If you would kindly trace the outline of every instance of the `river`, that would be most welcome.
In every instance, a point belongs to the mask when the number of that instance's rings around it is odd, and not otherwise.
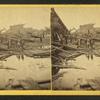
[[[92,60],[91,58],[89,59],[85,56],[87,55],[82,55],[76,58],[74,59],[76,60],[70,60],[67,62],[69,66],[70,65],[75,66],[80,68],[84,68],[86,70],[76,69],[61,69],[59,73],[66,72],[63,76],[63,77],[58,78],[58,79],[53,82],[53,87],[57,89],[74,89],[74,85],[76,84],[78,79],[79,79],[83,80],[81,81],[84,85],[86,82],[86,80],[93,79],[97,78],[95,77],[100,77],[100,57],[96,57],[95,55],[92,56]]]
[[[4,69],[0,69],[0,88],[6,87],[5,86],[7,83],[9,79],[13,79],[15,83],[19,80],[30,79],[32,79],[38,82],[39,80],[39,82],[51,79],[51,59],[49,58],[35,58],[24,56],[24,57],[23,61],[22,59],[19,59],[15,56],[17,55],[14,55],[9,57],[5,60],[7,61],[0,61],[0,67],[7,67],[17,69],[15,70],[10,70]],[[47,88],[50,88],[50,84],[48,85],[46,85]],[[45,85],[43,86],[45,87]]]

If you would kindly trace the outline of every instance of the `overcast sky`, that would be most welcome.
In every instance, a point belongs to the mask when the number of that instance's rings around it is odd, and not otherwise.
[[[78,26],[80,25],[91,23],[94,23],[96,27],[100,27],[100,6],[98,7],[95,6],[95,7],[90,6],[92,7],[82,7],[74,6],[76,7],[73,6],[69,7],[65,6],[67,7],[59,7],[61,8],[57,7],[55,9],[57,13],[60,17],[64,23],[67,27],[68,29],[69,27],[69,29],[74,27],[76,28],[80,27]]]
[[[10,7],[11,6],[5,7],[6,6],[2,7],[4,6],[0,7],[0,29],[4,27],[7,28],[11,25],[16,24],[24,24],[28,27],[32,27],[38,29],[43,29],[45,27],[49,27],[50,25],[50,7],[46,6],[47,7],[31,7],[33,6],[29,7],[17,6],[18,7],[14,6]],[[57,13],[60,17],[64,23],[68,28],[69,29],[74,27],[77,28],[79,27],[79,25],[91,23],[95,23],[95,26],[99,27],[100,25],[100,6],[88,7],[89,6],[84,7],[72,6],[66,6],[64,7],[54,7]]]
[[[11,25],[16,24],[24,24],[28,27],[32,27],[38,29],[43,29],[45,27],[49,27],[50,25],[50,8],[44,7],[40,8],[40,7],[35,8],[37,7],[16,7],[12,6],[14,7],[0,7],[0,29],[3,27],[7,28]]]

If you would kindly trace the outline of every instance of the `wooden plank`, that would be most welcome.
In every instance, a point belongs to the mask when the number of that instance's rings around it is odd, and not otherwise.
[[[59,47],[52,45],[52,47],[63,52],[71,54],[69,51],[62,49],[62,47]]]
[[[76,69],[87,70],[85,68],[73,66],[74,65],[65,65],[67,66],[61,65],[53,65],[53,67],[56,67],[62,69]]]

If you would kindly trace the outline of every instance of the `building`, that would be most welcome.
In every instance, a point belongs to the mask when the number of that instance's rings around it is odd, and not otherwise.
[[[83,34],[88,34],[90,31],[90,33],[95,34],[96,32],[94,26],[94,24],[83,24],[85,25],[80,25],[79,29],[77,31],[78,33]]]

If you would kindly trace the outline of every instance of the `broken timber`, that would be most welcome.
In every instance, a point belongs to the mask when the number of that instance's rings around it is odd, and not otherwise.
[[[63,60],[66,59],[66,61],[70,60],[79,56],[83,54],[84,54],[84,49],[83,52],[81,51],[82,50],[76,47],[69,47],[71,46],[67,44],[67,40],[69,35],[70,35],[70,32],[67,28],[63,23],[59,16],[57,14],[55,10],[53,9],[55,8],[51,8],[51,35],[52,33],[51,37],[51,41],[52,39],[51,44],[51,56],[53,65],[52,66],[52,74],[54,75],[58,73],[60,69],[69,69],[67,68],[80,69],[85,70],[85,68],[80,68],[73,66],[75,67],[71,66],[62,66],[64,65],[60,63],[63,63]]]
[[[71,65],[72,66],[67,65],[69,66],[59,65],[53,65],[53,67],[57,67],[61,69],[76,69],[87,70],[85,68],[73,66]]]

